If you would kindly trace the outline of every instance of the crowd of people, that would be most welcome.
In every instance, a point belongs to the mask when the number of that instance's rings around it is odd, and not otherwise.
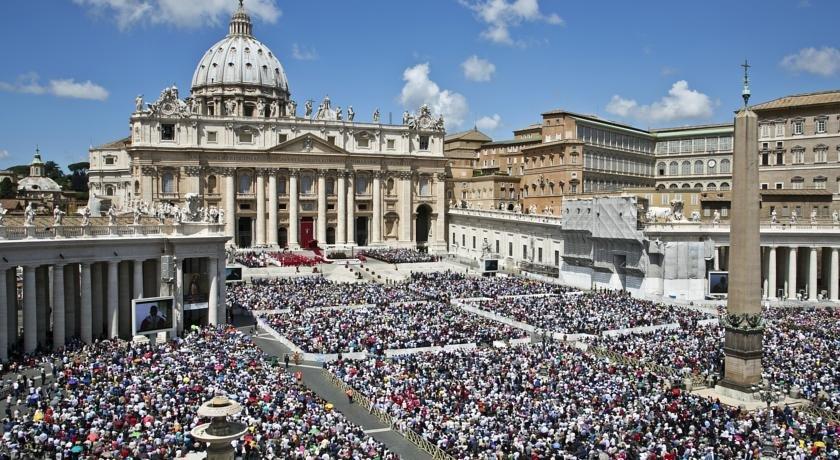
[[[487,348],[400,356],[388,361],[373,357],[364,362],[341,360],[328,364],[330,371],[372,400],[373,404],[457,459],[519,458],[590,459],[758,459],[767,412],[752,412],[725,406],[720,402],[692,395],[666,385],[663,378],[635,366],[617,364],[560,343],[509,348]],[[773,411],[772,436],[781,458],[804,460],[840,457],[838,447],[839,427],[788,407]]]
[[[334,458],[397,459],[395,455],[332,409],[325,401],[297,382],[293,376],[270,363],[269,357],[251,342],[250,338],[233,329],[205,328],[168,343],[153,345],[105,340],[60,357],[53,372],[40,385],[21,385],[6,398],[3,423],[2,446],[10,458],[54,458],[77,459],[108,458],[163,459],[180,458],[189,453],[205,451],[206,445],[190,436],[191,428],[208,421],[197,417],[197,407],[221,393],[242,405],[243,411],[237,418],[249,428],[243,440],[234,442],[236,459],[297,459]]]
[[[290,340],[306,352],[331,354],[364,351],[380,355],[387,349],[401,349],[471,343],[490,345],[493,341],[527,338],[527,332],[468,313],[458,308],[439,302],[432,301],[409,304],[398,303],[368,308],[330,309],[312,309],[301,312],[265,315],[265,319],[273,329]]]
[[[308,308],[361,305],[384,305],[394,302],[404,302],[425,299],[400,285],[384,285],[376,283],[335,283],[319,275],[289,278],[255,279],[249,284],[228,285],[226,291],[227,306],[252,310],[271,310],[286,309],[299,310]]]
[[[475,307],[501,315],[546,330],[566,334],[597,334],[609,330],[633,328],[707,319],[712,316],[697,311],[677,306],[636,299],[620,291],[593,291],[584,293],[574,292],[542,297],[499,298],[474,304]]]
[[[443,272],[412,273],[408,288],[429,298],[444,301],[451,299],[484,297],[493,298],[504,296],[556,293],[564,292],[568,290],[560,286],[526,278],[514,277],[476,277],[447,270]]]
[[[419,263],[434,262],[440,260],[439,256],[432,255],[428,253],[417,251],[416,249],[402,248],[384,248],[380,249],[367,249],[359,252],[358,255],[383,261],[391,264],[414,263]]]
[[[308,267],[312,267],[325,262],[323,258],[319,256],[310,257],[305,255],[291,252],[263,251],[244,251],[240,250],[235,253],[234,258],[235,262],[249,268],[262,268],[275,266],[280,267],[298,267],[303,266]]]

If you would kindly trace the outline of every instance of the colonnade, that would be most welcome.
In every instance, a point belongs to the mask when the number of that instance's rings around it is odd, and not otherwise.
[[[380,245],[391,239],[407,245],[419,241],[434,241],[429,235],[416,235],[412,228],[416,207],[425,203],[437,217],[428,223],[436,240],[445,241],[445,177],[441,174],[437,175],[407,171],[304,170],[298,169],[242,169],[228,168],[222,171],[224,175],[223,208],[225,212],[225,233],[236,241],[238,207],[238,203],[253,199],[255,203],[254,246],[279,246],[278,229],[286,227],[286,246],[294,250],[301,247],[300,221],[304,214],[314,220],[313,237],[321,244],[329,242],[340,245],[356,243],[356,217],[361,216],[369,217],[368,245]],[[249,182],[253,178],[253,192],[242,186],[244,174]],[[386,230],[386,222],[398,222],[398,227]],[[279,185],[288,179],[288,186],[281,192]],[[288,215],[288,221],[282,222],[280,212]],[[330,228],[335,238],[327,238]]]
[[[840,247],[809,245],[770,245],[762,247],[762,297],[769,300],[796,299],[806,299],[810,301],[825,300],[840,301]],[[711,268],[725,271],[728,267],[728,247],[720,246],[716,248]]]
[[[58,350],[75,339],[91,344],[95,339],[116,338],[130,339],[132,335],[131,299],[146,298],[162,295],[178,295],[161,282],[160,258],[148,259],[92,261],[54,263],[47,265],[0,266],[0,360],[7,360],[11,350],[17,348],[24,353],[31,353],[37,350]],[[216,324],[226,316],[219,311],[219,271],[217,258],[209,258],[207,274],[209,279],[209,323]],[[181,311],[174,311],[174,323],[179,331],[183,327]],[[178,277],[183,274],[179,268]],[[180,288],[184,283],[178,282]]]

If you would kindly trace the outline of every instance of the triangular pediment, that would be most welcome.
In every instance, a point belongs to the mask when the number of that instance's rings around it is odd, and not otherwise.
[[[349,154],[349,152],[342,148],[326,141],[318,136],[309,133],[300,136],[281,143],[270,149],[269,152],[282,152],[306,154],[316,154],[320,153],[333,154]]]

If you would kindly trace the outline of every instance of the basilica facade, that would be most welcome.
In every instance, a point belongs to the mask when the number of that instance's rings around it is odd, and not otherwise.
[[[319,101],[293,101],[285,70],[270,49],[253,37],[251,19],[241,5],[231,19],[228,35],[208,49],[195,70],[189,96],[182,100],[177,87],[166,88],[155,101],[146,104],[139,95],[130,119],[130,137],[91,150],[91,193],[123,211],[138,206],[154,210],[159,203],[178,204],[197,197],[203,207],[220,212],[230,241],[240,247],[286,247],[292,249],[328,245],[423,247],[436,252],[446,250],[446,160],[443,154],[444,129],[442,117],[436,116],[424,105],[414,113],[404,112],[401,124],[382,124],[378,108],[368,121],[360,121],[350,105],[343,109],[326,97]]]

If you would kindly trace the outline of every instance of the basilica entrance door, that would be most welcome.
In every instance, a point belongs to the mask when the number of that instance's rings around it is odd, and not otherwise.
[[[356,217],[355,226],[355,231],[356,245],[361,246],[366,246],[368,243],[368,222],[369,218],[365,216]]]
[[[240,217],[238,220],[238,247],[243,248],[251,247],[252,243],[252,219],[249,217]]]
[[[313,221],[313,217],[302,217],[300,223],[300,246],[303,248],[310,248],[314,241]]]

